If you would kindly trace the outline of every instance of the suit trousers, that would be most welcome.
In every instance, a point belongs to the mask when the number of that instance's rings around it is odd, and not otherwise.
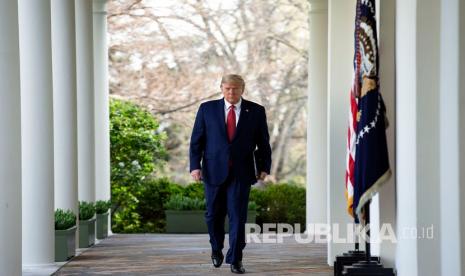
[[[205,183],[206,210],[205,217],[208,229],[212,250],[222,250],[224,245],[225,233],[224,227],[226,214],[228,215],[229,221],[229,249],[226,255],[225,262],[229,264],[236,263],[242,260],[242,252],[246,245],[245,238],[245,224],[247,220],[247,214],[249,197],[251,185],[242,183],[233,178],[230,174],[222,185],[216,186],[210,185]]]

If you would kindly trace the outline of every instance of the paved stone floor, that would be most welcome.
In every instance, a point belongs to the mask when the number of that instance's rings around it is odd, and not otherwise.
[[[213,268],[210,259],[210,247],[207,234],[117,234],[109,237],[71,260],[53,275],[232,275],[227,264],[223,264],[220,268]],[[244,251],[243,263],[247,274],[254,275],[294,275],[298,274],[315,275],[333,275],[333,269],[326,264],[326,244],[299,244],[292,238],[285,238],[283,243],[278,244],[248,243]],[[228,242],[226,238],[224,252],[226,254]]]

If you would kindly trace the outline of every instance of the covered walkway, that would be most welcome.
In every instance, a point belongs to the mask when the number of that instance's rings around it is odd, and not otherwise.
[[[92,202],[110,199],[110,151],[108,101],[108,51],[106,41],[106,0],[80,1],[23,0],[19,1],[0,0],[0,110],[5,114],[0,119],[0,276],[37,275],[36,266],[43,270],[62,264],[54,262],[54,212],[57,208],[74,210],[77,215],[79,200]],[[370,213],[372,234],[385,223],[392,226],[399,240],[395,243],[387,239],[372,247],[372,253],[381,257],[385,266],[394,268],[399,276],[426,275],[465,275],[465,92],[465,0],[392,0],[377,2],[381,85],[390,124],[387,133],[390,161],[393,176],[373,201]],[[346,211],[344,189],[349,92],[352,83],[355,0],[309,0],[311,4],[310,23],[308,115],[307,174],[307,224],[341,225],[340,237],[346,236],[345,225],[352,222]],[[114,235],[88,250],[60,269],[57,275],[196,275],[219,274],[209,263],[209,245],[205,235],[172,236],[161,235]],[[330,266],[337,255],[353,248],[353,244],[330,241],[325,245],[299,244],[289,240],[286,244],[248,244],[244,266],[250,274],[275,275],[306,273],[312,275],[332,275]],[[419,238],[417,234],[434,225],[434,239]],[[220,271],[230,273],[226,265]]]
[[[210,261],[210,248],[207,234],[126,234],[111,236],[73,259],[53,275],[223,275],[232,275],[227,264],[223,264],[220,269],[214,269]],[[268,244],[248,243],[244,252],[244,266],[248,275],[287,275],[291,274],[322,275],[333,275],[333,271],[327,264],[326,244],[299,244],[292,238],[285,238],[283,244]],[[226,239],[224,253],[226,252],[228,243]]]

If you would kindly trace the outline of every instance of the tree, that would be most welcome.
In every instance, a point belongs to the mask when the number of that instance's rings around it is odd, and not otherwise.
[[[224,73],[239,73],[246,78],[246,97],[264,105],[267,110],[273,156],[272,177],[277,181],[302,180],[305,174],[306,100],[307,78],[308,19],[309,5],[306,0],[250,0],[220,1],[204,0],[148,1],[141,0],[133,1],[114,0],[109,2],[110,62],[110,86],[112,96],[127,99],[146,106],[151,112],[161,118],[161,127],[169,137],[167,147],[170,157],[167,168],[163,173],[182,183],[189,181],[187,155],[190,134],[196,110],[202,101],[220,97],[219,80]]]

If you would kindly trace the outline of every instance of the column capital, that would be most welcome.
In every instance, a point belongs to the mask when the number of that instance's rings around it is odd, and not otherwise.
[[[328,0],[309,0],[310,6],[310,14],[319,13],[327,13],[328,9]]]

